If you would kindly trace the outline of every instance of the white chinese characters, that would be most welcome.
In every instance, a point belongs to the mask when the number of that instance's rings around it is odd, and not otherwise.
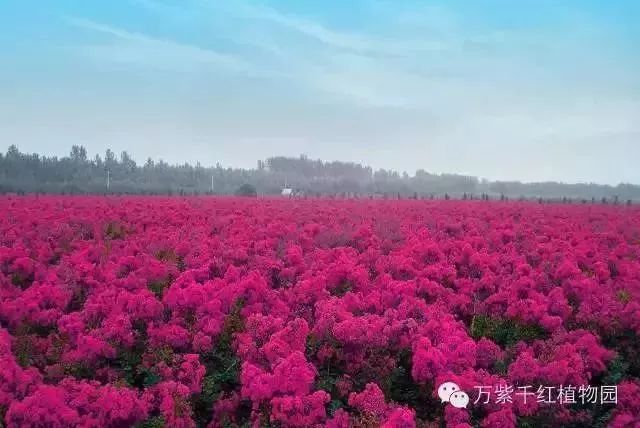
[[[576,386],[570,385],[550,386],[540,385],[536,386],[530,385],[510,385],[503,383],[494,386],[488,385],[473,386],[476,392],[474,404],[486,405],[491,403],[503,405],[512,403],[516,400],[525,404],[535,401],[540,404],[557,404],[561,405],[578,403],[583,404],[617,405],[617,385],[606,386],[608,385],[596,386],[584,385]],[[449,403],[456,408],[466,408],[471,401],[470,396],[455,383],[449,381],[441,384],[438,388],[437,393],[442,403]]]
[[[617,386],[592,386],[588,385],[574,386],[571,385],[549,386],[540,385],[536,387],[529,385],[516,386],[504,384],[492,386],[487,385],[473,386],[477,393],[473,404],[488,404],[490,403],[501,404],[513,403],[514,398],[524,403],[532,401],[542,404],[574,404],[578,403],[583,404],[617,404]]]

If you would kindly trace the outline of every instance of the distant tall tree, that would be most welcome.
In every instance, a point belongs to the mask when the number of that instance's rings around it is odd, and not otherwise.
[[[104,157],[105,163],[106,168],[110,168],[117,163],[114,152],[110,149],[107,149],[105,153],[105,159]]]
[[[86,162],[87,160],[87,152],[85,146],[73,145],[71,151],[70,156],[73,161],[78,162]]]
[[[120,162],[122,166],[127,173],[132,171],[136,168],[136,164],[135,162],[130,156],[127,151],[122,151],[120,157]]]
[[[7,159],[16,159],[20,157],[20,152],[17,147],[17,146],[12,144],[8,149],[6,155]]]
[[[224,167],[217,163],[214,168],[188,164],[172,165],[164,161],[148,159],[142,168],[137,167],[135,160],[125,151],[118,158],[109,148],[101,159],[99,155],[89,161],[85,147],[76,145],[71,148],[68,156],[60,158],[21,153],[16,145],[11,145],[3,156],[0,152],[0,192],[52,192],[81,193],[104,192],[108,170],[112,192],[161,194],[178,193],[182,190],[184,194],[204,193],[210,191],[212,178],[215,184],[215,193],[232,195],[242,184],[252,183],[260,194],[279,194],[284,184],[310,195],[365,195],[379,194],[388,199],[393,195],[409,197],[421,194],[434,198],[446,195],[450,198],[469,198],[476,192],[481,192],[484,200],[489,200],[491,195],[515,196],[522,195],[529,199],[557,200],[567,196],[567,202],[589,198],[615,201],[614,195],[618,195],[620,200],[640,200],[640,186],[629,184],[615,186],[584,184],[497,182],[454,174],[431,174],[423,170],[417,170],[414,176],[390,170],[379,169],[374,172],[370,167],[350,162],[312,160],[303,155],[298,158],[274,157],[258,162],[256,168],[250,169]]]

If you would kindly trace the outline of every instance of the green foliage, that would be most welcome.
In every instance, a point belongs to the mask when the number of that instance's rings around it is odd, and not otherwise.
[[[499,375],[506,376],[510,362],[506,360],[499,360],[494,363],[493,367],[494,373]]]
[[[158,299],[162,299],[163,294],[165,289],[169,287],[172,281],[171,277],[159,280],[153,280],[148,282],[147,287],[155,294]]]
[[[441,415],[443,407],[439,401],[432,397],[433,385],[415,383],[411,375],[412,367],[412,356],[411,351],[407,349],[399,350],[398,358],[394,369],[388,378],[380,380],[381,386],[387,399],[399,404],[411,407],[416,411],[417,418],[421,420],[434,420],[434,418]]]
[[[329,291],[332,296],[336,296],[341,297],[345,295],[345,294],[353,289],[353,286],[350,281],[346,280],[341,281],[338,285],[334,287]]]
[[[551,427],[558,426],[557,417],[553,407],[549,407],[545,408],[543,407],[536,412],[535,415],[529,416],[523,416],[517,417],[516,424],[517,428],[528,428]],[[562,428],[580,428],[584,426],[580,424],[577,425],[573,424],[564,424]]]
[[[126,233],[125,229],[123,225],[116,221],[111,221],[106,224],[104,230],[104,237],[112,240],[121,239],[125,238]]]
[[[174,262],[176,261],[178,256],[177,255],[174,250],[169,248],[169,249],[165,248],[165,249],[158,250],[154,255],[156,259],[157,259],[164,262]]]
[[[180,272],[184,271],[186,266],[185,265],[184,258],[176,253],[172,248],[165,249],[158,250],[154,255],[157,259],[163,262],[175,264]],[[171,282],[171,278],[168,278],[169,282]]]
[[[269,277],[271,285],[272,288],[277,289],[286,287],[288,285],[286,280],[283,279],[280,274],[280,270],[276,268],[272,268],[269,272]]]
[[[15,340],[12,347],[12,351],[19,365],[26,367],[34,365],[42,369],[47,364],[47,360],[46,356],[39,352],[36,347],[36,340],[38,337],[43,338],[55,333],[57,331],[55,326],[43,326],[24,322],[15,328],[14,334]]]
[[[317,352],[323,344],[323,340],[318,339],[315,335],[311,334],[306,339],[305,353],[307,360],[315,363],[318,373],[315,383],[315,390],[323,390],[331,395],[331,401],[325,406],[327,414],[331,416],[339,409],[348,409],[347,398],[340,396],[336,383],[344,373],[344,368],[341,363],[333,357],[325,360],[320,364],[316,359]],[[332,345],[339,347],[337,343]]]
[[[580,412],[588,418],[590,427],[604,428],[608,426],[611,417],[616,406],[611,404],[589,403],[582,403],[579,401],[569,407],[574,412]],[[615,358],[608,363],[605,373],[595,377],[591,380],[590,384],[594,386],[611,385],[617,385],[629,376],[630,363],[625,360],[619,353]],[[517,425],[525,428],[551,425],[553,420],[552,416],[546,416],[542,413],[526,418],[519,418]],[[586,425],[584,421],[567,424],[567,428],[581,428]]]
[[[129,386],[143,388],[144,384],[145,375],[140,368],[142,361],[142,353],[136,352],[136,350],[130,350],[124,349],[118,353],[118,364],[122,371],[124,380]]]
[[[343,400],[333,399],[328,403],[327,408],[327,414],[332,417],[336,412],[336,411],[345,407],[344,402]]]
[[[609,426],[609,421],[610,421],[614,411],[614,409],[608,409],[608,410],[599,415],[594,421],[593,425],[592,423],[593,428],[605,428]]]
[[[145,368],[140,371],[140,373],[142,376],[142,381],[144,388],[149,387],[154,385],[160,382],[161,381],[161,377],[156,373]]]
[[[548,337],[548,333],[545,329],[538,325],[520,323],[520,322],[508,319],[492,318],[485,315],[475,315],[472,320],[470,329],[471,336],[476,340],[482,337],[488,338],[502,346],[508,346],[516,344],[520,341],[531,342],[538,339],[544,339]]]
[[[18,287],[23,290],[24,290],[30,287],[33,282],[34,278],[33,274],[27,276],[20,273],[13,273],[11,276],[11,282],[14,286]]]
[[[630,368],[630,364],[620,355],[618,355],[610,362],[609,362],[606,374],[603,378],[602,383],[604,385],[616,385],[618,384],[627,377]]]
[[[14,347],[14,352],[16,360],[20,366],[24,368],[28,367],[31,363],[31,356],[33,352],[33,341],[30,335],[23,334],[25,335],[17,335]]]
[[[244,321],[240,313],[244,303],[240,298],[233,306],[230,312],[225,318],[222,331],[218,339],[215,347],[208,352],[201,354],[201,360],[206,369],[201,393],[192,398],[191,402],[194,413],[194,417],[198,426],[207,426],[211,419],[213,403],[223,394],[233,391],[239,386],[240,362],[233,349],[234,335],[244,330]],[[242,416],[248,416],[251,409]]]
[[[305,349],[305,353],[307,360],[311,361],[314,359],[317,352],[320,346],[320,342],[316,336],[312,334],[309,334],[306,339]]]
[[[147,329],[146,324],[140,322],[134,324],[133,328],[135,336],[135,340],[134,345],[130,348],[123,348],[119,350],[115,364],[121,371],[123,375],[123,380],[130,386],[140,389],[152,385],[158,381],[157,375],[153,373],[142,365],[143,356],[147,350]]]
[[[82,310],[87,299],[89,294],[89,287],[82,283],[80,283],[75,285],[71,299],[67,307],[67,312],[73,312]]]
[[[161,416],[154,416],[141,423],[135,425],[135,428],[164,428],[166,427],[166,423],[163,417]]]
[[[542,422],[539,417],[533,416],[527,416],[525,417],[519,417],[517,418],[517,422],[516,424],[517,428],[536,428],[540,427]]]
[[[631,301],[631,297],[630,293],[626,290],[619,290],[616,295],[617,299],[622,303],[625,304]]]
[[[634,331],[630,330],[614,331],[601,331],[604,346],[617,352],[617,358],[613,360],[610,366],[610,370],[621,370],[624,366],[624,377],[640,378],[640,360],[637,355],[640,355],[640,337]]]
[[[94,374],[94,370],[85,363],[83,362],[79,362],[75,363],[67,363],[63,364],[64,373],[77,379],[93,379]]]

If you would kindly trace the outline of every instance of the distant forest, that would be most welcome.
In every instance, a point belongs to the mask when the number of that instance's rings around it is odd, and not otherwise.
[[[554,182],[526,183],[515,181],[490,181],[471,176],[452,174],[433,174],[420,169],[413,175],[382,169],[374,170],[369,166],[348,162],[312,160],[303,155],[297,158],[277,156],[258,161],[254,169],[226,168],[219,165],[205,167],[199,163],[174,165],[161,160],[156,162],[150,158],[142,165],[138,165],[125,150],[118,156],[108,149],[104,156],[97,155],[90,159],[84,146],[73,146],[68,156],[58,158],[20,152],[16,145],[11,145],[5,154],[0,153],[0,193],[127,194],[179,194],[186,195],[209,194],[235,194],[241,189],[254,189],[260,195],[279,195],[285,186],[294,190],[297,194],[334,197],[421,198],[542,198],[546,200],[579,200],[585,202],[616,202],[640,201],[640,186],[629,184],[613,186],[588,183],[568,184]]]

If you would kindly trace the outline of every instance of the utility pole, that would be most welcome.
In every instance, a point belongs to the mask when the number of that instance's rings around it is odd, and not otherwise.
[[[214,177],[212,174],[211,179],[211,194],[213,194],[214,190]]]

